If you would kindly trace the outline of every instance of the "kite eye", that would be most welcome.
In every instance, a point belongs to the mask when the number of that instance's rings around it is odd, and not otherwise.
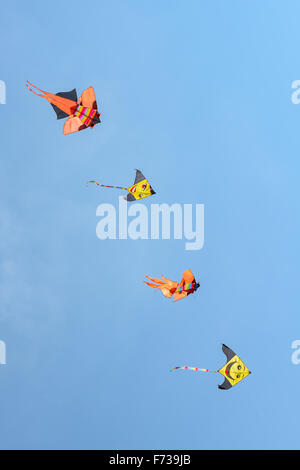
[[[239,369],[237,370],[241,370],[241,366],[239,364],[237,368]]]
[[[240,378],[240,375],[238,373],[236,377],[239,378]]]

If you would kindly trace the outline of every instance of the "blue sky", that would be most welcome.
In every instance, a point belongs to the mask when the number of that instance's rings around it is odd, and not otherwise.
[[[7,85],[7,105],[0,105],[1,135],[0,236],[0,337],[7,345],[7,365],[0,367],[0,448],[5,449],[299,449],[299,366],[291,364],[292,342],[299,338],[299,137],[300,107],[291,103],[292,81],[300,78],[298,1],[274,1],[151,1],[124,0],[79,2],[11,2],[1,6],[0,57],[0,77]],[[96,209],[99,203],[117,204],[119,191],[85,187],[86,179],[99,179],[105,184],[130,185],[136,168],[142,169],[158,194],[144,203],[149,206],[153,203],[203,203],[205,207],[205,245],[201,251],[186,251],[182,240],[99,240],[96,236]],[[29,93],[25,87],[26,79],[51,92],[95,87],[103,124],[71,136],[62,136],[62,121],[58,121],[47,102]],[[234,349],[252,371],[252,375],[227,393],[216,388],[223,377],[182,371],[168,373],[172,366],[185,364],[214,369],[223,366],[222,342]],[[198,293],[181,302],[173,303],[141,283],[145,274],[179,280],[185,268],[191,268],[202,285]]]

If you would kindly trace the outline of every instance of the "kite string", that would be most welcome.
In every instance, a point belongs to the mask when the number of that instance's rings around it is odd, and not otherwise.
[[[186,366],[178,366],[173,368],[169,371],[172,371],[180,369],[189,370],[205,372],[216,373],[218,373],[218,371],[206,369],[202,368]]]

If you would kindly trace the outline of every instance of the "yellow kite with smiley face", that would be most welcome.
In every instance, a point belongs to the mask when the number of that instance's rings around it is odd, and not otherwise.
[[[152,187],[141,171],[136,169],[136,174],[134,184],[128,188],[129,187],[124,187],[107,185],[101,184],[94,180],[87,181],[87,185],[92,182],[98,186],[108,188],[120,189],[128,191],[129,194],[123,198],[127,201],[130,202],[145,198],[156,194]]]
[[[234,386],[250,374],[251,372],[241,360],[230,348],[223,344],[222,349],[227,358],[227,362],[218,372],[222,374],[225,378],[224,382],[219,387],[220,389],[224,389],[226,390]]]
[[[248,376],[251,372],[241,360],[230,348],[223,344],[222,349],[227,358],[227,362],[221,369],[217,370],[212,370],[195,367],[183,366],[178,366],[171,369],[171,371],[178,369],[192,370],[195,371],[204,372],[219,373],[223,375],[225,379],[223,383],[217,387],[223,390],[227,390],[231,388]]]

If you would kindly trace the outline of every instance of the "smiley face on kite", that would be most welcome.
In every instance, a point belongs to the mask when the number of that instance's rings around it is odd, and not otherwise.
[[[228,389],[232,387],[238,383],[246,377],[251,373],[244,363],[241,360],[232,350],[223,344],[222,349],[227,358],[227,362],[218,372],[222,374],[225,378],[224,383],[218,387],[221,389]]]
[[[144,176],[139,170],[136,170],[136,179],[134,185],[129,188],[128,187],[129,194],[126,199],[129,201],[136,199],[141,199],[152,195],[155,194],[155,193],[147,179]]]

